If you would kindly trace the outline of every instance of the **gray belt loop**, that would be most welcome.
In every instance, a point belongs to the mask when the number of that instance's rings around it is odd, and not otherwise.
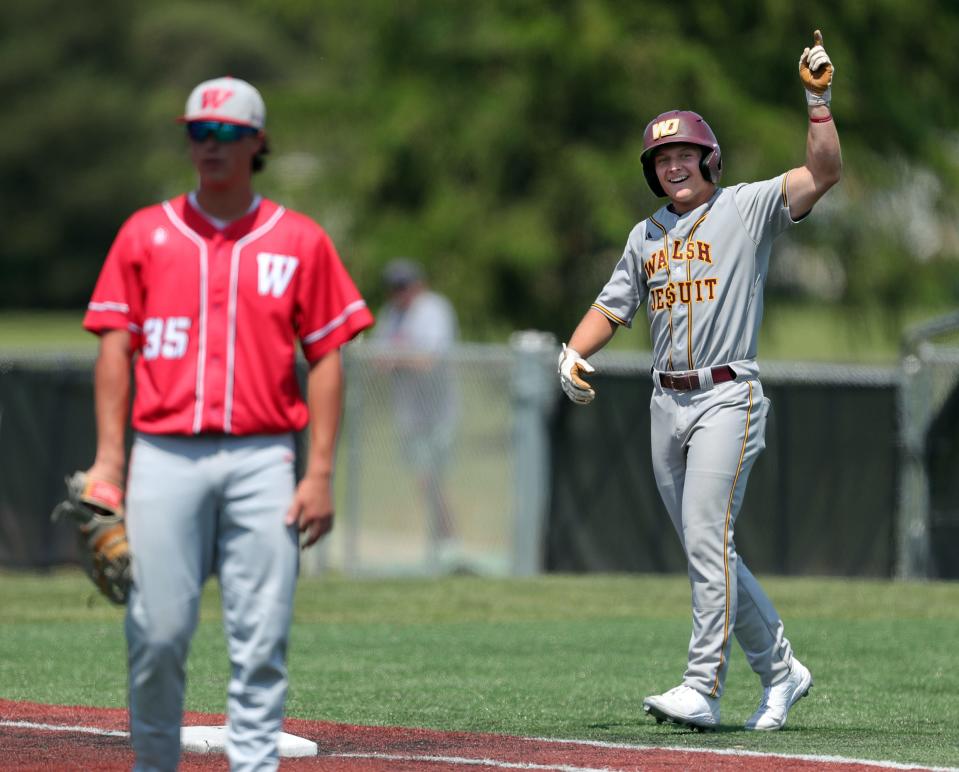
[[[707,367],[699,370],[697,372],[700,384],[700,389],[704,391],[712,389],[714,385],[712,372],[712,368]]]

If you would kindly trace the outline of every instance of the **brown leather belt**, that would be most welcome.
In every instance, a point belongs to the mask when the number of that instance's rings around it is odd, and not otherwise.
[[[698,373],[694,372],[683,374],[672,374],[660,371],[659,376],[660,385],[664,388],[681,391],[697,390],[702,387]],[[729,365],[710,368],[714,385],[715,384],[731,381],[736,378],[736,373]]]

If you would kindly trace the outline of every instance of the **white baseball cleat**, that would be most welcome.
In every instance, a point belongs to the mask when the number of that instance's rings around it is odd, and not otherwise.
[[[655,718],[658,724],[667,721],[698,729],[713,729],[720,723],[720,699],[711,698],[686,685],[680,685],[663,694],[647,697],[643,702],[644,710]]]
[[[807,695],[813,684],[812,674],[798,659],[793,658],[790,671],[786,678],[780,682],[765,689],[759,707],[745,725],[746,730],[769,731],[779,730],[785,725],[789,711],[798,700]]]

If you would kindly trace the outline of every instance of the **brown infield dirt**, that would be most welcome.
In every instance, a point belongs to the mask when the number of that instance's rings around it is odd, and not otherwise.
[[[852,761],[819,760],[767,755],[736,755],[721,753],[541,740],[510,736],[392,727],[373,727],[287,718],[283,731],[310,739],[320,746],[317,757],[282,759],[281,770],[339,772],[425,772],[456,769],[465,772],[492,772],[505,769],[552,770],[559,772],[645,772],[651,770],[745,770],[749,772],[784,770],[803,772],[872,772],[884,768],[923,770],[928,768]],[[0,769],[29,771],[70,770],[96,771],[129,770],[133,764],[126,710],[59,706],[0,700]],[[229,770],[223,755],[183,753],[180,770]],[[223,715],[186,713],[184,725],[223,725]],[[68,730],[31,726],[72,727]]]

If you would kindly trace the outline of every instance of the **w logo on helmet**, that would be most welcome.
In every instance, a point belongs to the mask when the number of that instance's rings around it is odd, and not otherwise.
[[[701,146],[706,151],[701,163],[701,167],[704,177],[714,184],[719,184],[722,168],[722,162],[718,141],[710,128],[699,114],[686,110],[670,110],[657,116],[645,126],[643,138],[643,150],[640,157],[646,179],[653,193],[658,196],[666,195],[658,179],[653,160],[656,150],[662,146],[674,143],[685,143]]]
[[[233,96],[233,91],[226,89],[212,88],[203,91],[201,99],[201,106],[203,110],[210,109],[216,110],[221,107],[229,98]]]
[[[680,123],[679,117],[657,122],[652,126],[652,136],[653,140],[657,140],[663,137],[674,135],[679,131]]]

